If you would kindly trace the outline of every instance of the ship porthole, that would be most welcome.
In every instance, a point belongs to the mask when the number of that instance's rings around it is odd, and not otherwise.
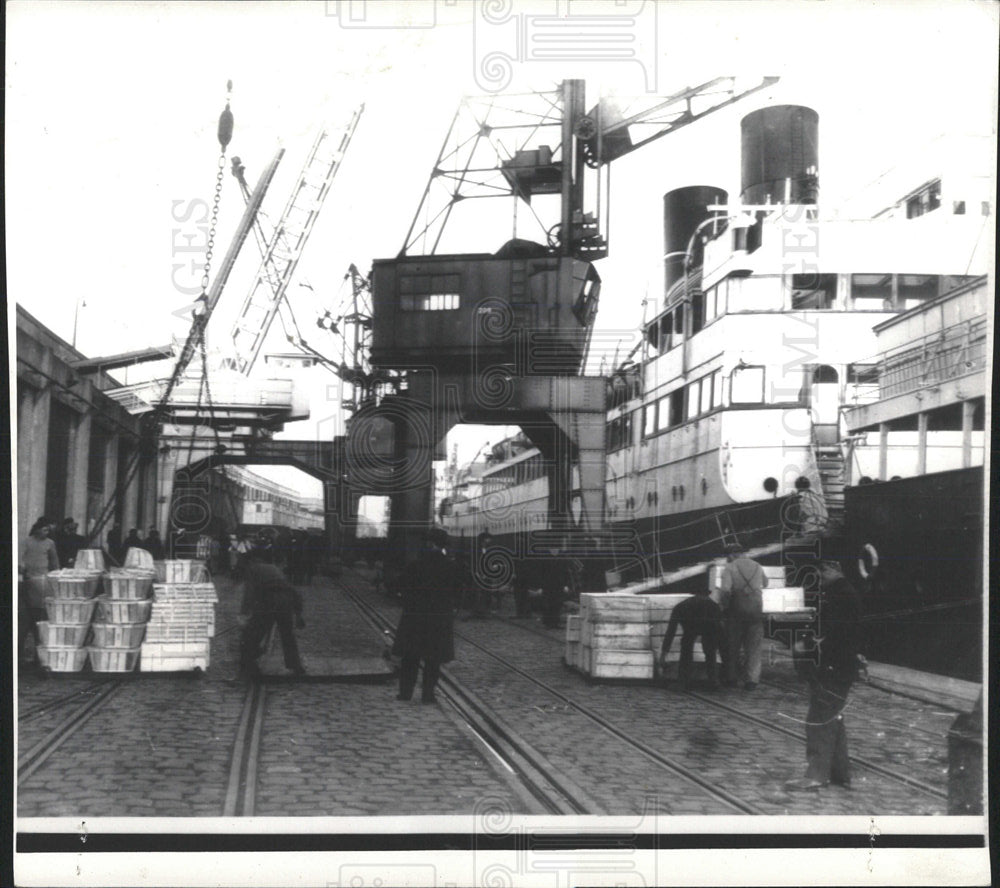
[[[763,487],[766,492],[773,494],[778,490],[778,481],[773,477],[766,477],[763,482]]]

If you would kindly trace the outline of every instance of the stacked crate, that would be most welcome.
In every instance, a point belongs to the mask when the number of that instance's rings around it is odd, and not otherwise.
[[[580,597],[579,621],[567,621],[567,646],[571,645],[570,631],[579,631],[579,646],[575,652],[575,662],[569,658],[569,646],[567,661],[586,674],[596,678],[652,679],[654,675],[654,659],[650,644],[648,603],[645,596],[637,596],[626,593],[583,593]]]
[[[153,584],[154,598],[151,617],[147,627],[140,665],[140,671],[189,671],[197,669],[207,670],[210,658],[210,639],[214,636],[215,624],[214,606],[218,600],[214,585],[210,582],[203,562],[194,560],[166,560],[157,564],[157,582]]]
[[[93,641],[89,651],[91,669],[95,672],[130,672],[134,670],[139,658],[140,650],[151,608],[150,594],[153,580],[153,570],[137,568],[111,569],[104,574],[105,593],[98,599],[96,618],[92,627]]]
[[[100,583],[100,572],[92,569],[65,569],[50,572],[47,576],[47,584],[52,595],[45,600],[48,621],[38,622],[39,644],[37,651],[38,662],[42,667],[55,672],[80,672],[87,659],[87,649],[85,645],[90,629],[90,623],[97,601],[95,597]]]

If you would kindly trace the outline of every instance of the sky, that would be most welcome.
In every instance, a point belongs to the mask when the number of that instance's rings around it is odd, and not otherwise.
[[[121,352],[185,336],[184,310],[198,290],[198,234],[195,208],[213,196],[219,153],[215,128],[232,79],[233,138],[227,155],[242,158],[251,185],[280,146],[287,151],[264,208],[276,219],[319,126],[339,127],[362,102],[365,112],[290,289],[297,317],[312,344],[339,357],[340,345],[315,329],[316,312],[338,305],[350,262],[367,272],[373,260],[398,253],[461,95],[489,92],[509,70],[508,90],[548,89],[567,76],[586,79],[591,102],[599,90],[627,95],[671,92],[722,75],[782,77],[777,87],[617,161],[612,172],[611,256],[597,264],[604,282],[597,324],[601,342],[628,341],[642,317],[644,296],[656,300],[660,286],[662,193],[687,184],[714,184],[739,193],[739,118],[766,103],[803,103],[819,111],[821,204],[843,205],[864,195],[867,184],[942,133],[992,134],[996,118],[997,4],[962,0],[868,2],[613,2],[569,0],[496,4],[458,0],[391,2],[242,3],[14,2],[7,4],[5,191],[8,296],[88,355]],[[634,61],[538,60],[527,42],[539,19],[554,14],[625,16],[637,43]],[[243,252],[210,327],[209,345],[220,349],[260,258],[251,241]],[[226,163],[213,264],[217,269],[244,207]],[[461,249],[492,252],[506,237],[456,223]],[[500,430],[466,429],[455,436],[465,460]],[[318,433],[315,421],[309,431],[288,427],[293,438]],[[489,19],[505,6],[507,20]]]

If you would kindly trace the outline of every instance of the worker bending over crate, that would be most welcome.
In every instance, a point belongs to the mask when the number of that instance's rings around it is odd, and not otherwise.
[[[304,627],[301,595],[286,579],[278,567],[272,563],[264,551],[256,548],[249,553],[239,578],[243,588],[243,597],[239,621],[243,629],[240,654],[240,675],[244,678],[253,678],[260,674],[257,661],[262,652],[262,647],[271,628],[276,624],[281,639],[285,667],[296,675],[305,675],[293,628],[293,615],[299,629]]]

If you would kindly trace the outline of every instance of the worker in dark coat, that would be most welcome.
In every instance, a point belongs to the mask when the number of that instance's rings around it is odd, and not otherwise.
[[[695,640],[700,637],[705,658],[707,678],[710,687],[718,688],[716,656],[726,638],[723,623],[724,616],[720,606],[710,598],[710,590],[706,587],[673,608],[660,652],[660,667],[666,666],[668,655],[679,626],[682,632],[680,660],[678,667],[678,684],[680,689],[686,691],[689,686]]]
[[[86,539],[81,535],[77,533],[78,525],[74,518],[68,517],[62,522],[61,531],[54,539],[61,568],[74,567],[76,557],[79,551],[86,548]]]
[[[403,609],[391,653],[401,658],[398,700],[408,700],[412,697],[421,661],[423,665],[422,688],[422,703],[432,703],[441,665],[454,659],[453,621],[460,588],[456,567],[447,555],[448,535],[444,528],[434,527],[427,532],[424,549],[419,557],[404,573],[400,587]]]
[[[569,562],[561,548],[554,547],[540,565],[540,575],[543,599],[542,623],[547,628],[559,628],[563,602],[571,592],[573,580]]]
[[[297,675],[305,675],[293,628],[293,616],[299,629],[304,627],[301,595],[285,578],[280,569],[270,561],[270,553],[255,550],[249,553],[237,577],[243,586],[243,598],[239,620],[243,628],[240,656],[240,677],[252,678],[260,674],[257,662],[264,641],[272,626],[276,625],[281,639],[285,667]]]
[[[817,634],[811,649],[796,649],[797,667],[809,682],[810,698],[806,722],[807,768],[803,778],[786,783],[786,790],[816,790],[830,783],[849,788],[851,780],[846,731],[843,716],[850,689],[859,672],[861,601],[857,592],[844,576],[840,564],[835,561],[823,561],[820,565],[820,591]]]

